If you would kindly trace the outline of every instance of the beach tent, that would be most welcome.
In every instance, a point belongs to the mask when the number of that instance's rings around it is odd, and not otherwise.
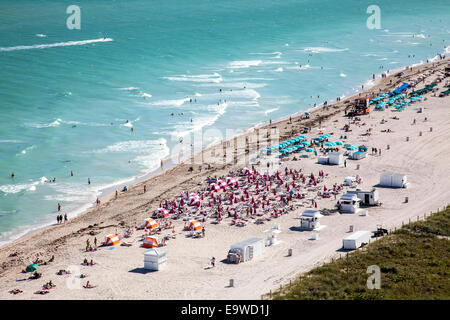
[[[196,194],[194,194],[189,197],[189,205],[192,206],[200,206],[200,197]]]
[[[158,224],[155,220],[151,218],[147,218],[146,220],[145,218],[143,225],[142,224],[141,228],[145,228],[154,229],[158,228]]]
[[[164,208],[160,208],[162,207],[158,208],[157,212],[157,216],[161,218],[165,218],[169,217],[169,211]]]
[[[167,264],[167,256],[168,250],[164,249],[157,248],[153,248],[144,252],[144,269],[158,271],[164,268]]]
[[[155,236],[148,236],[144,239],[143,243],[143,247],[148,248],[157,248],[158,246],[158,238]]]
[[[194,231],[201,231],[202,229],[202,225],[196,220],[190,220],[189,223],[189,230]]]
[[[38,264],[31,264],[26,267],[26,272],[33,272],[37,270],[38,268]]]
[[[354,146],[350,146],[346,148],[346,149],[350,151],[357,150],[358,148]]]
[[[120,242],[119,235],[117,234],[110,234],[105,237],[105,245],[109,246],[118,244]]]

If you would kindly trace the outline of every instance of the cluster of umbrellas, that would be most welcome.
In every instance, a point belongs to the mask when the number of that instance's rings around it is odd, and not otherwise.
[[[300,135],[300,136],[293,138],[292,138],[277,145],[272,146],[262,149],[261,152],[275,151],[278,150],[282,153],[286,153],[291,152],[300,148],[302,148],[306,145],[309,145],[309,143],[305,141],[301,141],[306,139],[308,138],[304,135]],[[301,143],[291,146],[293,144],[299,142]]]
[[[399,94],[391,97],[388,96],[390,95],[385,93],[370,100],[370,104],[378,103],[376,104],[375,110],[385,111],[384,110],[384,106],[388,105],[393,107],[398,110],[402,110],[406,105],[419,101],[423,97],[421,96],[411,97],[409,100],[405,99],[407,95],[403,94]],[[389,97],[389,99],[387,101],[383,101],[385,97]]]
[[[325,146],[330,147],[338,146],[343,145],[343,142],[341,141],[336,141],[334,142],[328,142],[324,144]]]

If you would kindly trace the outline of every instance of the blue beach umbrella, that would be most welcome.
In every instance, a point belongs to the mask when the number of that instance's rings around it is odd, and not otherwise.
[[[359,149],[358,148],[354,146],[350,146],[346,148],[346,149],[350,151],[355,150]]]
[[[310,144],[310,143],[306,141],[302,141],[301,144],[305,146],[309,146]]]
[[[329,146],[329,147],[337,145],[333,142],[328,142],[324,144],[326,145],[324,146]]]
[[[338,145],[343,145],[343,142],[341,141],[336,141],[335,144]]]

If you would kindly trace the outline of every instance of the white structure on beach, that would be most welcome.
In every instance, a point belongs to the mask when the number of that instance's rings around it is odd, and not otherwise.
[[[356,194],[345,193],[338,201],[338,204],[340,208],[340,212],[345,213],[356,213],[358,210],[360,206],[361,198],[360,200]]]
[[[277,235],[281,233],[281,229],[279,224],[276,224],[273,228],[265,230],[264,233],[268,233],[268,237],[266,239],[266,245],[269,246],[275,245],[279,243],[277,236]]]
[[[301,227],[302,229],[313,230],[318,229],[320,226],[320,219],[324,216],[317,210],[306,210],[300,215],[301,223]]]
[[[367,205],[378,205],[380,204],[379,199],[379,194],[377,189],[373,188],[372,190],[363,190],[359,189],[353,190],[349,190],[348,189],[347,194],[354,194],[360,199],[362,204]]]
[[[368,244],[371,237],[371,232],[369,231],[358,231],[343,239],[343,248],[353,250],[351,249],[356,249],[360,247],[364,244]]]
[[[407,176],[405,174],[389,173],[381,173],[380,176],[380,186],[388,187],[401,188],[407,188],[408,184],[407,180]]]
[[[168,250],[164,249],[153,248],[144,252],[144,269],[158,271],[162,269],[166,266],[167,262],[167,254]]]
[[[251,238],[244,241],[231,245],[230,250],[234,252],[239,252],[240,256],[240,262],[243,262],[251,260],[255,257],[262,254],[265,249],[265,242],[266,242],[264,238]]]
[[[340,165],[344,163],[344,156],[342,152],[329,152],[328,155],[328,163],[332,165]]]

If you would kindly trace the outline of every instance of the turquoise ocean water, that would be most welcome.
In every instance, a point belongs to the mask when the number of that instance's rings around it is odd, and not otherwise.
[[[245,129],[260,123],[310,108],[314,104],[356,92],[362,84],[370,85],[371,75],[426,61],[445,51],[450,39],[450,4],[448,0],[422,1],[238,0],[135,0],[43,1],[1,0],[0,5],[0,245],[32,229],[55,221],[58,202],[62,204],[64,213],[73,216],[94,201],[100,190],[157,168],[161,159],[179,151],[180,146],[189,148],[188,144],[178,142],[195,131],[215,128],[223,132],[227,129]],[[66,9],[71,3],[81,7],[81,30],[68,30]],[[366,8],[374,4],[381,8],[381,29],[368,29]],[[207,144],[221,137],[208,138]],[[55,178],[55,183],[43,182]]]

